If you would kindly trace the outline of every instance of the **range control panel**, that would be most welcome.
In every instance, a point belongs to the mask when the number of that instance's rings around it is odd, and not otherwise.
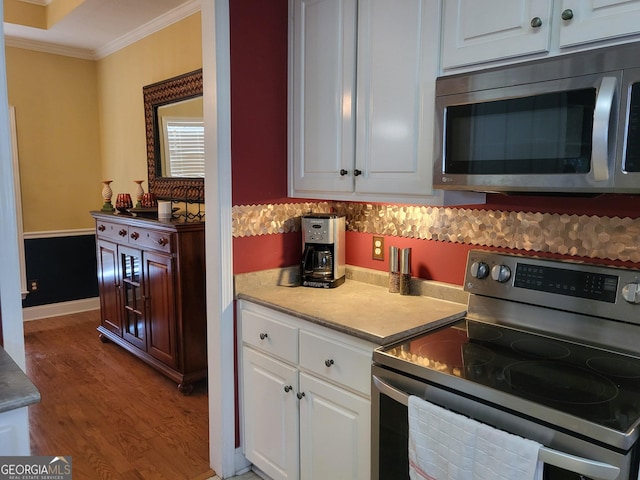
[[[640,322],[640,270],[625,269],[577,262],[506,254],[477,250],[469,251],[466,271],[464,289],[472,294],[498,298],[590,315],[596,315],[626,321]]]
[[[614,275],[536,265],[529,264],[524,261],[516,263],[516,271],[514,279],[514,287],[589,299],[607,302],[615,303],[617,288],[619,277]]]

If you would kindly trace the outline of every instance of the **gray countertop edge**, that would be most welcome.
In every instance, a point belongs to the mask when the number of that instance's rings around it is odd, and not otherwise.
[[[4,349],[0,347],[0,413],[6,412],[37,403],[41,400],[40,392]]]
[[[235,275],[235,298],[249,301],[285,314],[379,345],[385,346],[458,320],[465,316],[468,294],[459,286],[412,278],[412,295],[435,301],[460,306],[459,310],[443,309],[442,316],[428,319],[423,323],[409,322],[401,326],[395,331],[375,329],[371,331],[349,323],[339,321],[329,315],[325,316],[317,309],[302,308],[298,309],[294,307],[287,301],[280,301],[272,293],[272,287],[292,287],[299,283],[297,267],[287,267],[280,269],[274,269]],[[352,285],[362,284],[365,291],[371,292],[371,288],[381,288],[376,293],[387,292],[388,274],[359,267],[347,266],[347,281]]]
[[[335,330],[372,343],[379,346],[386,346],[421,333],[428,331],[464,318],[466,311],[461,312],[450,316],[443,317],[437,321],[427,323],[411,328],[401,330],[393,334],[385,336],[381,336],[342,324],[334,322],[285,307],[279,304],[270,302],[246,292],[237,294],[236,298],[240,300],[246,300],[251,302],[309,322]]]
[[[296,310],[287,308],[280,305],[262,299],[254,296],[248,293],[239,293],[235,298],[246,300],[297,318],[332,329],[373,343],[378,344],[380,339],[374,335],[368,334],[357,329],[350,328],[344,325],[328,321],[319,317],[308,315]]]

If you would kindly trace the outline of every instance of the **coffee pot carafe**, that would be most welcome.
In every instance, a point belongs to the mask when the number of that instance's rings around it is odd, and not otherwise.
[[[324,288],[333,288],[343,283],[345,279],[345,254],[344,250],[345,228],[345,217],[332,214],[310,214],[302,217],[303,246],[302,267],[302,285],[311,287]]]

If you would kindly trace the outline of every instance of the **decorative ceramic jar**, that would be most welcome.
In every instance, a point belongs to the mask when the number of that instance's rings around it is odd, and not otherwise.
[[[111,202],[112,195],[113,193],[110,184],[113,180],[106,180],[102,181],[103,185],[102,192],[103,201],[104,201],[101,211],[108,212],[113,212],[114,208]]]
[[[140,208],[142,205],[142,198],[145,193],[142,184],[145,180],[133,180],[136,185],[135,193],[136,201],[136,208]]]

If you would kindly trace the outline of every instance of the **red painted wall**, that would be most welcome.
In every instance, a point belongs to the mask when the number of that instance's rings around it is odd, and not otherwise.
[[[230,0],[231,119],[232,173],[232,199],[234,205],[278,202],[287,196],[287,62],[288,0]]]
[[[604,195],[592,198],[488,195],[487,205],[467,207],[476,209],[510,211],[529,211],[583,215],[615,216],[636,218],[640,217],[640,196],[622,195]],[[469,250],[488,247],[389,236],[384,236],[386,251],[391,244],[401,248],[412,247],[412,272],[415,277],[462,285],[466,257]],[[240,238],[234,240],[234,272],[239,273],[293,265],[299,263],[301,252],[301,233]],[[372,233],[346,232],[346,260],[348,264],[384,271],[388,270],[388,260],[380,261],[372,259]],[[639,265],[628,262],[619,262],[572,257],[577,260],[639,268]],[[536,252],[512,251],[516,253],[541,255]],[[559,257],[559,255],[542,255]]]

